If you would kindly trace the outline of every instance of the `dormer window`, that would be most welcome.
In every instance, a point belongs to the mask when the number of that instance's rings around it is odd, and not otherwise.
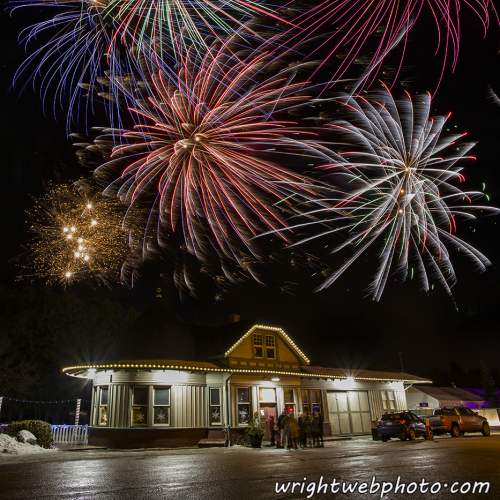
[[[254,351],[254,357],[257,358],[263,358],[263,334],[254,333],[253,335]]]
[[[265,336],[266,348],[266,358],[269,359],[275,359],[275,337],[272,335],[267,335]]]

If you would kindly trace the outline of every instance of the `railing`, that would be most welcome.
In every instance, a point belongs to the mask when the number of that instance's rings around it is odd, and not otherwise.
[[[52,436],[54,443],[79,443],[86,444],[88,439],[88,425],[81,425],[77,426],[73,425],[52,425]]]

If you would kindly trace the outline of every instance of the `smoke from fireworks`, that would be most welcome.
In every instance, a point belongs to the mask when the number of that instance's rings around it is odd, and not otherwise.
[[[482,196],[481,192],[464,192],[453,183],[465,180],[456,164],[458,160],[474,157],[466,156],[474,144],[457,142],[466,134],[456,134],[446,137],[440,137],[449,116],[430,117],[431,96],[427,93],[412,98],[408,95],[395,101],[388,90],[370,93],[368,98],[343,96],[339,99],[347,116],[345,120],[337,121],[330,125],[344,140],[333,164],[325,168],[334,183],[343,187],[344,195],[336,195],[330,201],[334,208],[317,210],[313,214],[320,219],[318,223],[332,225],[330,229],[303,239],[299,243],[322,237],[333,237],[339,233],[346,239],[331,252],[349,248],[352,254],[344,264],[332,273],[318,290],[328,287],[367,250],[375,245],[379,248],[379,267],[369,288],[370,294],[375,301],[380,299],[391,270],[403,280],[416,273],[420,280],[422,290],[429,291],[431,287],[430,280],[434,279],[444,287],[449,294],[457,278],[448,251],[453,249],[470,258],[481,272],[491,263],[483,254],[456,236],[457,219],[475,219],[472,210],[499,214],[496,208],[470,205],[473,200]],[[317,222],[293,226],[295,230]]]
[[[28,212],[30,229],[34,236],[28,247],[28,257],[29,261],[20,277],[33,279],[38,277],[50,285],[62,284],[67,285],[83,281],[93,285],[103,285],[120,280],[120,271],[129,251],[127,240],[128,234],[123,231],[121,224],[125,208],[117,200],[104,197],[89,189],[63,184],[49,188],[46,194],[38,199],[34,208]]]

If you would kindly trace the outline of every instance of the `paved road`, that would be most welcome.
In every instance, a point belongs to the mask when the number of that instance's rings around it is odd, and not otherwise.
[[[436,495],[416,493],[395,494],[391,492],[382,496],[384,500],[407,498],[465,499],[474,498],[500,499],[500,436],[483,437],[473,435],[455,439],[448,438],[431,441],[418,440],[413,442],[392,441],[388,443],[374,442],[367,438],[329,443],[324,448],[290,451],[267,448],[257,449],[238,447],[233,448],[136,451],[59,451],[42,455],[18,457],[0,455],[0,499],[17,500],[23,499],[136,500],[178,499],[183,500],[217,500],[318,499],[342,498],[347,499],[364,499],[381,498],[380,489],[376,495],[355,493],[347,494],[332,494],[330,485],[327,493],[312,494],[309,485],[323,476],[323,481],[331,483],[333,479],[354,483],[371,482],[374,475],[377,481],[395,482],[400,475],[402,483],[428,481],[436,489],[435,481],[442,482],[441,491]],[[470,481],[474,487],[474,481],[490,481],[489,494],[451,494],[449,490],[454,482],[460,482],[454,487],[467,489]],[[290,486],[287,493],[275,494],[276,482],[286,484],[292,481],[300,482],[292,495]],[[304,491],[300,494],[300,488],[304,483]]]

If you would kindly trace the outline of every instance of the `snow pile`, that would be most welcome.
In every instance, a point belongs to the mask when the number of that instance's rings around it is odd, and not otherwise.
[[[35,445],[37,444],[37,440],[34,435],[30,432],[26,430],[22,430],[17,433],[16,437],[19,442],[23,443],[27,443],[31,445]]]
[[[39,453],[54,450],[48,450],[36,445],[32,445],[25,443],[19,443],[16,439],[11,437],[4,433],[0,433],[0,453],[13,454],[19,455]]]

